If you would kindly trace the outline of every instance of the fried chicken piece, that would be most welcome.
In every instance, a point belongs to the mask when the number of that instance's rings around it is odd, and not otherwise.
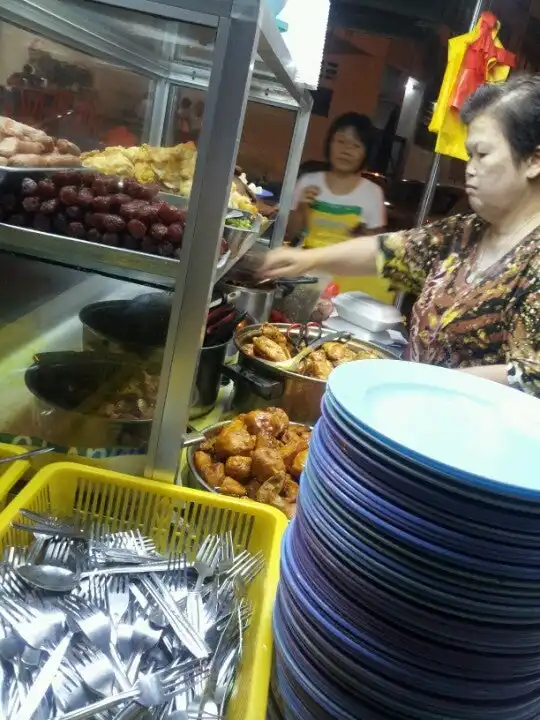
[[[356,359],[357,353],[345,343],[339,342],[328,342],[322,346],[327,358],[331,362],[340,364],[345,362],[349,362]]]
[[[299,490],[299,485],[291,476],[287,476],[285,480],[283,488],[281,494],[284,498],[290,502],[296,502]]]
[[[298,436],[300,435],[291,434],[291,438],[280,450],[280,454],[288,471],[291,467],[294,460],[300,452],[307,449],[308,445],[307,440],[303,437]]]
[[[306,426],[297,426],[299,427],[295,427],[295,432],[300,436],[304,438],[305,438],[306,442],[309,444],[312,434],[312,430],[310,427]]]
[[[213,460],[211,456],[206,452],[199,450],[194,453],[194,464],[197,471],[202,475],[203,475],[205,469],[213,464]]]
[[[242,421],[237,418],[224,428],[217,437],[214,445],[214,449],[217,457],[224,460],[231,456],[249,456],[255,445],[255,438],[253,438]]]
[[[305,369],[303,374],[316,379],[327,380],[334,368],[331,362],[326,357],[323,359],[315,359],[310,355],[306,360]]]
[[[205,467],[201,474],[204,478],[208,485],[214,488],[219,488],[221,485],[225,477],[225,469],[223,463],[217,462]]]
[[[381,354],[374,350],[368,350],[367,348],[355,353],[354,361],[355,360],[377,359],[381,359]]]
[[[294,478],[298,479],[302,473],[307,461],[308,453],[308,448],[298,453],[298,455],[294,459],[290,467],[290,471]]]
[[[246,356],[250,357],[254,357],[255,355],[255,349],[253,343],[246,343],[246,344],[242,346],[242,350]]]
[[[262,484],[257,493],[256,496],[257,501],[264,503],[271,504],[279,497],[284,485],[287,473],[281,472],[269,478]]]
[[[241,456],[231,456],[226,460],[225,467],[225,472],[227,476],[239,482],[243,482],[249,478],[251,471],[252,461],[251,457]]]
[[[290,359],[290,354],[286,348],[273,340],[263,336],[253,338],[253,343],[256,357],[273,362],[281,362]]]
[[[268,410],[254,410],[241,416],[242,420],[250,433],[253,435],[265,435],[270,436],[274,435],[274,430],[272,420],[272,413]]]
[[[280,448],[284,445],[289,443],[297,438],[299,434],[296,427],[289,427],[279,436]]]
[[[273,434],[277,437],[283,433],[287,429],[289,425],[289,418],[285,411],[280,408],[270,407],[266,409],[271,415],[271,422],[274,430]]]
[[[262,336],[269,338],[280,345],[287,347],[289,343],[287,336],[278,328],[270,324],[263,324],[260,330]]]
[[[281,456],[279,451],[269,448],[261,448],[253,452],[252,459],[251,475],[253,479],[263,482],[267,481],[268,479],[281,473],[285,473],[285,464]]]
[[[225,477],[219,489],[221,494],[228,495],[236,497],[245,497],[247,494],[246,488],[240,483],[234,479],[230,477]]]
[[[247,496],[248,497],[253,500],[257,500],[257,494],[262,485],[263,484],[255,480],[251,480],[245,487]]]
[[[274,507],[282,511],[290,521],[294,518],[296,513],[296,502],[291,502],[282,497],[277,496],[270,504],[273,508]]]
[[[256,443],[255,450],[266,448],[270,448],[278,451],[281,449],[282,443],[276,438],[270,435],[261,434],[257,438]]]
[[[200,450],[204,452],[209,453],[211,454],[214,450],[215,442],[217,438],[217,436],[213,436],[215,437],[205,439],[201,444],[200,446]]]

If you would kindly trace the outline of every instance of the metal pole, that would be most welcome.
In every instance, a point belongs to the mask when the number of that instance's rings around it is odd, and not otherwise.
[[[220,20],[215,44],[212,69],[199,145],[198,157],[174,296],[145,473],[147,477],[167,481],[174,480],[178,468],[183,434],[187,425],[191,396],[206,319],[207,308],[212,287],[222,231],[253,70],[259,34],[257,17],[247,20],[235,17]]]
[[[434,155],[428,178],[426,182],[425,187],[416,218],[416,227],[422,227],[425,223],[431,208],[438,182],[439,173],[440,169],[441,157],[440,153],[434,153]],[[490,0],[477,0],[471,19],[468,32],[474,30],[482,12],[491,4]],[[400,292],[397,295],[394,303],[396,307],[401,308],[405,294]]]
[[[297,111],[292,139],[282,187],[279,212],[270,243],[271,248],[277,247],[283,243],[289,215],[292,203],[295,185],[297,181],[298,173],[311,114],[311,104],[307,107],[301,106]]]

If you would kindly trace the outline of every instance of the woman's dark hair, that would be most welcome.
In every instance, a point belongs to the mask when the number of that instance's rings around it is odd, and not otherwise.
[[[540,145],[540,75],[516,75],[506,82],[493,84],[486,84],[480,87],[466,102],[461,111],[461,119],[467,126],[478,116],[486,112],[490,112],[499,120],[516,162],[520,162],[531,157]]]
[[[338,132],[350,129],[355,133],[365,149],[365,158],[363,164],[358,170],[361,170],[366,163],[370,154],[373,142],[373,125],[370,119],[365,115],[354,113],[347,113],[335,119],[328,131],[325,143],[325,156],[328,162],[330,162],[330,148],[333,138]]]

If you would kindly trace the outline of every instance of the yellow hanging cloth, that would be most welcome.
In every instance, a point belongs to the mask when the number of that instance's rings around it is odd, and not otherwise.
[[[438,134],[435,152],[467,161],[468,157],[465,146],[466,138],[466,128],[459,118],[459,112],[466,99],[479,87],[486,82],[494,83],[506,80],[511,68],[515,66],[515,55],[505,50],[498,37],[501,24],[491,12],[483,12],[474,30],[449,40],[447,67],[434,113],[429,127],[430,131]]]

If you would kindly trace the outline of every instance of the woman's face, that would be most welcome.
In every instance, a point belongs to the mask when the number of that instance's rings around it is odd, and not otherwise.
[[[533,161],[515,162],[510,146],[497,119],[492,115],[486,113],[479,116],[472,121],[468,129],[467,147],[469,158],[466,170],[466,189],[471,207],[479,215],[488,222],[493,222],[504,216],[520,202],[530,189],[530,181],[538,175]]]
[[[330,164],[333,170],[343,173],[355,173],[359,172],[364,162],[366,154],[365,147],[352,128],[346,128],[335,133],[330,144]]]

